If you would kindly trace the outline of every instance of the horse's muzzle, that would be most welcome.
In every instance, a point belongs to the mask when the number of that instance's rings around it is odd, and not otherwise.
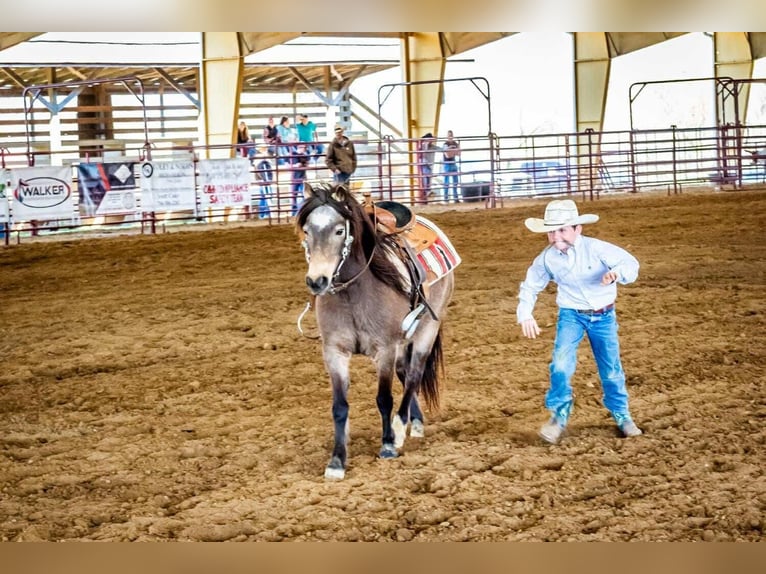
[[[326,276],[322,275],[315,279],[313,279],[306,275],[306,283],[308,287],[312,294],[317,295],[322,295],[328,290],[329,286],[329,280]]]

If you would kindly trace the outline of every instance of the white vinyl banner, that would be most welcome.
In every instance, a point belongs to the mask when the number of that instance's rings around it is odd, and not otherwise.
[[[167,211],[196,210],[196,202],[194,172],[194,162],[190,160],[176,160],[178,161],[146,162],[141,165],[141,208],[143,212],[156,211]]]
[[[199,160],[199,177],[201,201],[201,207],[206,208],[241,207],[250,205],[250,191],[249,186],[251,178],[249,169],[250,165],[248,160],[241,158]]]
[[[0,225],[10,222],[9,203],[9,199],[7,195],[11,193],[10,178],[10,172],[5,169],[0,169]]]
[[[60,219],[71,219],[74,215],[74,204],[72,194],[72,168],[68,166],[51,166],[49,167],[36,167],[15,169],[11,169],[12,201],[12,213],[15,221],[44,221]]]

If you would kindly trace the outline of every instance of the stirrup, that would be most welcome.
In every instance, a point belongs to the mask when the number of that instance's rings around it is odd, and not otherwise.
[[[420,318],[423,314],[425,310],[425,305],[421,302],[417,307],[407,314],[402,322],[401,328],[404,333],[405,339],[410,339],[414,333],[420,321]]]

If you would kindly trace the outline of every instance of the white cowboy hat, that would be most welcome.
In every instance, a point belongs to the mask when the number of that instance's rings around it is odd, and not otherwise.
[[[524,225],[531,231],[537,233],[545,233],[559,229],[563,227],[583,224],[594,223],[599,220],[599,216],[592,214],[587,214],[579,215],[575,202],[569,199],[557,200],[550,201],[546,207],[543,219],[535,218],[527,218]]]

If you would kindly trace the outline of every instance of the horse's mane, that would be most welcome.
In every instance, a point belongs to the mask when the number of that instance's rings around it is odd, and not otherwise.
[[[330,185],[326,183],[320,183],[310,187],[309,193],[298,211],[295,222],[296,230],[300,233],[311,213],[319,206],[328,205],[350,222],[351,230],[354,240],[351,248],[353,256],[367,261],[372,255],[369,267],[374,276],[390,287],[403,293],[408,293],[404,278],[390,257],[397,249],[395,242],[389,235],[379,232],[372,220],[345,185]]]

